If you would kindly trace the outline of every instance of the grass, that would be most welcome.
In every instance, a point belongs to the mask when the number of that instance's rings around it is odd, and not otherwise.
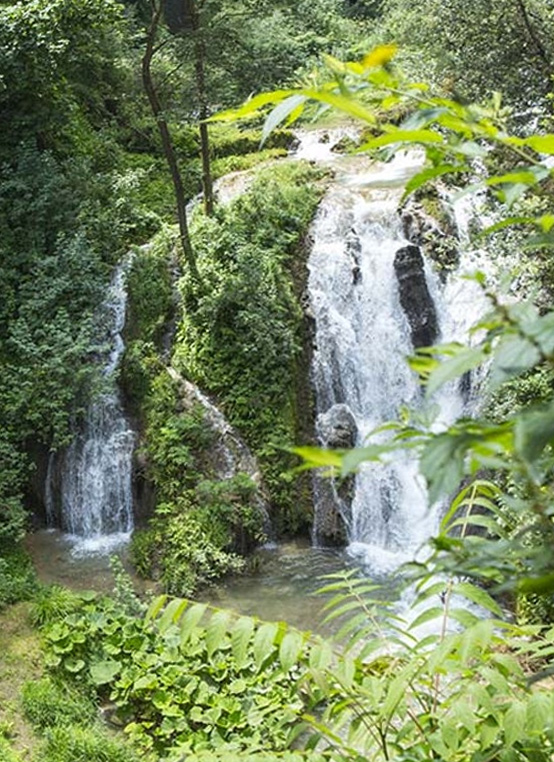
[[[30,680],[36,680],[42,676],[43,668],[38,634],[31,626],[29,619],[30,604],[25,602],[8,607],[0,613],[0,737],[4,742],[0,747],[0,751],[9,759],[8,753],[5,749],[6,743],[25,760],[29,759],[39,742],[30,725],[24,718],[20,700],[22,685]]]

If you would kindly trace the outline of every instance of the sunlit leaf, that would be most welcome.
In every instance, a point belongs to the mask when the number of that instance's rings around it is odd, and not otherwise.
[[[398,48],[396,45],[392,44],[382,45],[375,48],[367,54],[366,54],[362,60],[362,65],[364,69],[382,66],[390,62],[397,52]]]

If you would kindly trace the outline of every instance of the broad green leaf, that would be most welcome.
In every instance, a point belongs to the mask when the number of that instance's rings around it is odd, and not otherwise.
[[[246,656],[251,637],[254,630],[254,620],[250,617],[242,616],[237,621],[231,633],[231,637],[232,651],[238,667],[242,668],[246,660]]]
[[[460,483],[464,470],[464,457],[466,452],[465,441],[460,442],[459,438],[446,433],[436,436],[428,442],[422,454],[421,461],[421,470],[429,485],[429,495],[431,503],[435,502],[438,498],[453,491]]]
[[[163,607],[167,601],[168,597],[166,594],[155,597],[152,601],[149,606],[145,615],[145,621],[148,622],[152,619],[155,619],[160,611]]]
[[[122,666],[120,662],[111,660],[107,660],[93,663],[90,668],[90,672],[92,680],[96,686],[107,684],[111,682],[120,671]]]
[[[533,464],[547,445],[554,442],[554,401],[547,405],[528,410],[518,416],[515,423],[514,436],[515,449],[529,464]]]
[[[491,390],[495,390],[506,381],[517,376],[537,364],[540,358],[539,350],[527,339],[517,334],[508,334],[503,336],[494,352],[489,381]]]
[[[441,165],[425,169],[413,176],[406,184],[402,200],[406,198],[412,193],[424,185],[430,180],[434,179],[441,176],[455,174],[465,171],[465,168],[451,164],[441,164]]]
[[[303,105],[306,99],[304,95],[291,95],[276,106],[269,114],[264,122],[261,139],[261,145],[263,145],[270,133],[294,112]]]
[[[81,671],[86,665],[84,660],[75,658],[73,657],[69,657],[63,661],[63,665],[66,670],[72,673],[77,673]]]
[[[234,121],[245,117],[249,117],[257,114],[262,109],[269,105],[278,103],[290,96],[294,94],[294,90],[278,90],[257,95],[247,101],[240,107],[236,109],[229,109],[218,113],[210,117],[207,121]]]
[[[293,631],[289,631],[284,636],[279,649],[279,656],[280,662],[284,670],[287,671],[291,669],[291,667],[295,665],[302,651],[304,641],[304,637],[299,632]]]
[[[364,144],[364,148],[368,150],[378,148],[397,143],[405,142],[412,143],[443,143],[443,138],[439,133],[429,130],[396,130],[392,131],[373,139]]]
[[[523,139],[521,143],[530,147],[539,153],[548,154],[554,154],[554,134],[549,134],[547,135],[536,135]]]
[[[371,124],[376,124],[376,118],[373,113],[368,111],[358,100],[331,92],[321,91],[309,89],[304,89],[300,94],[306,97],[329,105],[349,115]]]
[[[526,712],[526,725],[528,730],[531,734],[535,733],[538,735],[544,731],[547,726],[554,727],[554,716],[552,712],[552,695],[541,692],[534,692],[527,701]]]
[[[517,700],[512,700],[508,709],[504,717],[503,728],[504,726],[504,738],[506,746],[510,747],[519,741],[523,741],[525,737],[526,707],[524,702]]]
[[[485,609],[490,611],[498,616],[502,617],[502,610],[495,600],[483,589],[467,582],[458,582],[453,587],[453,593],[458,594],[470,601]]]
[[[326,670],[332,662],[333,658],[333,653],[332,648],[329,642],[325,640],[312,644],[309,655],[309,667],[313,670]]]
[[[264,623],[258,627],[254,636],[253,647],[254,659],[257,667],[260,668],[263,662],[272,652],[276,635],[278,631],[278,625],[274,623]]]
[[[202,618],[207,608],[207,604],[202,604],[198,603],[192,605],[185,613],[180,623],[180,643],[182,648],[187,643],[190,637]]]
[[[309,468],[328,467],[341,469],[342,463],[342,456],[341,451],[312,447],[298,447],[291,450],[305,461],[305,467]]]
[[[424,611],[415,618],[409,625],[410,630],[414,629],[428,622],[444,616],[445,612],[443,607],[432,607]]]
[[[430,396],[446,383],[460,377],[466,373],[482,364],[486,358],[485,351],[479,347],[463,347],[452,356],[440,362],[430,374],[426,386],[426,395]]]
[[[178,621],[181,615],[188,605],[189,601],[185,599],[181,599],[177,598],[170,601],[170,602],[165,608],[161,616],[158,621],[158,628],[161,633],[164,633],[170,626]]]
[[[232,616],[230,611],[216,611],[211,617],[206,629],[206,634],[205,638],[207,654],[210,658],[225,642],[225,635],[228,629]]]

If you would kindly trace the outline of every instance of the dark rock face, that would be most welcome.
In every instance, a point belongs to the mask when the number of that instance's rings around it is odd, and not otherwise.
[[[448,273],[455,269],[459,260],[459,243],[456,228],[452,221],[442,209],[439,220],[426,211],[422,204],[410,199],[404,206],[400,212],[403,234],[411,244],[421,247],[433,261],[443,282]]]
[[[345,404],[335,404],[325,413],[318,416],[317,425],[317,431],[324,446],[332,448],[339,448],[346,449],[354,446],[357,434],[357,426],[353,415],[349,407]]]
[[[326,478],[316,475],[314,481],[315,502],[317,507],[313,527],[313,540],[316,545],[330,547],[343,546],[347,541],[347,528],[351,518],[351,508],[354,486],[354,475],[340,481]],[[357,424],[349,407],[345,404],[340,403],[334,405],[326,412],[318,416],[316,428],[321,444],[326,447],[344,449],[352,448],[356,444],[357,434]]]
[[[419,246],[409,245],[397,250],[394,261],[394,268],[398,282],[400,302],[410,324],[412,341],[414,348],[429,346],[435,342],[438,334],[438,321],[435,307],[426,283],[423,258]]]

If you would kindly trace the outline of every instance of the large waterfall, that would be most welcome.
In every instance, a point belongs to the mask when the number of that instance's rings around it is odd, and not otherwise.
[[[332,446],[361,446],[370,432],[383,423],[397,419],[404,405],[416,410],[425,404],[418,380],[405,361],[413,351],[413,331],[403,306],[395,263],[399,250],[407,248],[420,254],[404,237],[398,208],[404,181],[417,170],[420,160],[415,154],[402,154],[388,164],[363,165],[359,161],[333,160],[336,178],[321,205],[312,229],[314,243],[308,265],[310,305],[315,324],[313,371],[318,419],[316,424],[321,444]],[[319,541],[331,500],[346,526],[349,552],[372,574],[386,574],[415,555],[437,528],[440,506],[428,506],[426,490],[415,459],[404,452],[390,457],[386,464],[364,464],[349,486],[329,486],[316,478],[315,541]],[[443,286],[425,261],[420,275],[436,325],[436,335],[423,342],[463,340],[476,309],[474,284],[453,277]],[[446,425],[463,412],[467,399],[467,388],[453,383],[433,403],[439,407],[438,425]],[[318,158],[313,133],[309,139],[310,158]],[[331,159],[328,139],[323,147],[323,159]]]
[[[117,372],[124,349],[122,333],[124,327],[127,297],[126,274],[128,263],[124,262],[116,268],[105,300],[100,310],[99,322],[103,335],[103,351],[101,355],[103,381],[100,393],[91,401],[81,426],[69,447],[62,454],[51,456],[45,493],[49,523],[74,536],[77,550],[83,552],[106,552],[128,539],[133,528],[132,463],[135,436],[124,413],[117,383]]]

